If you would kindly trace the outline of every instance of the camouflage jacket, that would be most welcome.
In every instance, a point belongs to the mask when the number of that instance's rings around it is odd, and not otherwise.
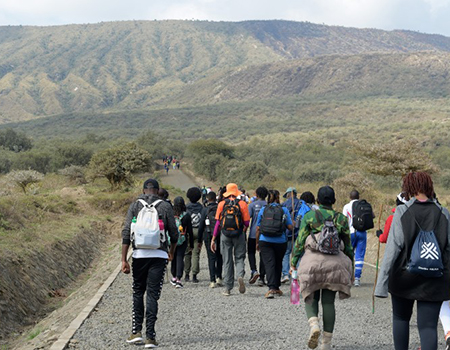
[[[291,266],[297,266],[297,264],[304,252],[306,240],[311,233],[317,233],[321,231],[323,226],[323,221],[318,220],[314,210],[311,210],[303,217],[299,231],[298,237],[293,248],[293,253],[291,261]],[[351,242],[350,234],[347,217],[340,213],[338,213],[334,222],[339,234],[340,239],[344,244],[344,254],[348,256],[353,261],[354,254]],[[319,210],[324,218],[328,218],[335,215],[336,212],[330,207],[320,205]]]

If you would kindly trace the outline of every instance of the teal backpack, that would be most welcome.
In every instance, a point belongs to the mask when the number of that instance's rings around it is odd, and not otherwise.
[[[177,246],[183,245],[182,244],[186,241],[186,233],[185,228],[182,227],[182,223],[181,222],[186,213],[182,213],[179,217],[175,217],[176,224],[179,236],[178,235],[178,239]],[[180,231],[180,226],[183,229],[181,230]]]

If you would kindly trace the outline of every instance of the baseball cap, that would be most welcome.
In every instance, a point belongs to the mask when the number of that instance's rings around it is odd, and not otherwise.
[[[155,189],[159,190],[159,183],[154,179],[149,178],[144,182],[143,187],[145,189]]]
[[[318,194],[318,200],[320,204],[326,205],[330,205],[334,204],[336,200],[335,197],[335,193],[333,188],[329,186],[324,186],[319,189]]]

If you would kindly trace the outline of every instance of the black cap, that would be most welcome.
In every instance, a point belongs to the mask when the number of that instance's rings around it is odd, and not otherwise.
[[[155,189],[159,190],[159,183],[154,179],[150,179],[152,178],[145,180],[143,187],[145,189]]]
[[[318,200],[320,204],[325,205],[332,205],[336,202],[334,189],[329,186],[324,186],[319,189],[318,194]]]

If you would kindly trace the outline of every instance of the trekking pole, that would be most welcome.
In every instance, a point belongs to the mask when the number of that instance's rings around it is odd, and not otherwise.
[[[375,290],[378,278],[379,263],[380,247],[380,241],[378,236],[377,251],[376,270],[376,274],[373,288],[372,299],[372,312],[374,315],[375,311]],[[382,229],[381,228],[381,217],[383,210],[383,204],[381,204],[380,209],[380,214],[378,220],[378,230]]]
[[[294,223],[292,230],[292,239],[291,254],[291,258],[293,257],[293,253],[295,240],[294,235],[295,231],[295,227],[296,225]],[[295,221],[295,213],[294,196],[294,191],[291,191],[292,211],[292,217]]]

